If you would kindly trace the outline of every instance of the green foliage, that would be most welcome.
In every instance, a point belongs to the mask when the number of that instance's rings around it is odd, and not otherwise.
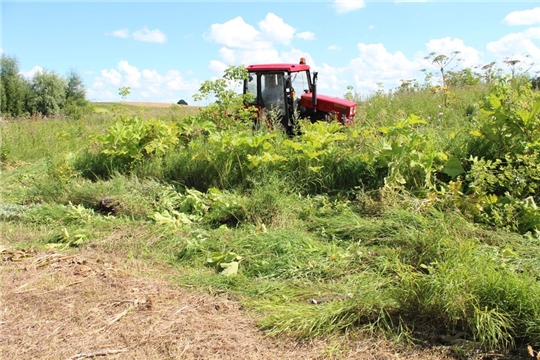
[[[65,114],[75,119],[81,119],[85,115],[89,114],[91,110],[90,102],[86,98],[86,90],[82,78],[76,71],[72,69],[69,72],[66,79],[67,80],[66,85],[65,105],[62,111]]]
[[[473,72],[473,70],[469,68],[465,68],[458,71],[448,71],[447,76],[447,85],[454,87],[473,86],[481,84],[481,75],[477,73]]]
[[[447,72],[447,67],[454,62],[459,62],[464,60],[456,57],[461,53],[458,51],[453,51],[450,55],[440,54],[436,54],[434,51],[424,58],[431,61],[433,65],[437,66],[440,71],[442,80],[442,85],[440,89],[443,95],[444,106],[447,107],[450,94],[449,84]],[[452,76],[455,81],[456,79],[456,73],[453,73]]]
[[[388,168],[388,175],[385,179],[386,184],[392,186],[396,185],[405,187],[412,190],[426,188],[430,188],[434,186],[433,173],[438,170],[443,162],[447,159],[447,155],[442,152],[437,150],[430,138],[418,130],[418,125],[426,125],[425,121],[414,115],[410,115],[407,119],[397,122],[394,126],[381,128],[380,132],[385,136],[380,138],[381,148],[374,153],[374,160],[383,166]]]
[[[527,343],[536,348],[540,347],[539,266],[536,254],[540,251],[538,197],[540,183],[538,165],[538,95],[517,78],[478,85],[466,85],[476,73],[444,71],[453,91],[445,109],[433,85],[412,83],[392,93],[379,92],[360,104],[356,123],[346,128],[335,123],[299,121],[301,134],[292,138],[265,128],[255,131],[237,116],[243,111],[242,99],[227,100],[233,73],[223,82],[205,84],[204,92],[223,100],[191,116],[168,109],[160,114],[144,114],[122,104],[122,116],[103,103],[100,107],[107,110],[79,121],[9,121],[2,123],[3,151],[0,225],[11,238],[22,231],[23,242],[45,244],[62,248],[91,246],[99,251],[118,250],[155,262],[166,261],[174,267],[177,281],[215,293],[230,292],[247,310],[259,313],[259,324],[270,333],[307,338],[360,331],[407,341],[429,343],[435,335],[460,334],[464,352],[498,351],[501,357]]]
[[[494,226],[506,228],[524,233],[530,231],[534,232],[540,230],[540,212],[537,207],[539,200],[538,191],[540,184],[538,161],[540,157],[540,144],[538,137],[540,130],[540,95],[532,91],[528,83],[517,79],[502,78],[492,89],[480,108],[477,129],[471,131],[472,140],[470,146],[471,157],[467,161],[468,170],[464,177],[465,182],[463,192],[467,195],[461,203],[476,220]]]
[[[495,85],[482,105],[479,120],[479,128],[472,134],[480,137],[478,146],[483,152],[476,155],[491,159],[500,158],[508,154],[529,154],[540,149],[540,143],[538,136],[540,129],[540,94],[533,92],[527,82],[513,81],[503,78]]]
[[[114,165],[119,167],[119,169],[132,167],[133,163],[149,157],[162,157],[168,152],[175,148],[178,143],[178,130],[175,125],[154,119],[146,121],[136,116],[121,116],[112,126],[107,129],[105,134],[96,137],[101,153],[105,155]]]
[[[30,81],[26,79],[19,73],[18,62],[15,58],[2,54],[0,75],[1,79],[1,102],[0,111],[13,117],[21,117],[29,114],[34,115],[53,116],[62,113],[79,120],[84,115],[90,113],[90,104],[86,99],[86,92],[81,76],[74,70],[70,70],[65,78],[53,72],[43,70],[36,73]]]
[[[538,335],[538,329],[529,328],[529,321],[538,316],[539,310],[538,285],[535,280],[527,276],[519,276],[503,259],[505,253],[493,253],[486,249],[481,250],[470,241],[465,240],[458,243],[445,241],[444,250],[440,252],[441,256],[434,258],[425,266],[423,271],[412,271],[404,264],[396,264],[396,270],[400,278],[401,286],[396,287],[398,291],[397,298],[406,314],[416,318],[420,321],[425,317],[436,318],[439,323],[445,324],[451,332],[464,331],[485,350],[510,348],[523,338],[536,339]]]
[[[238,268],[241,257],[232,251],[229,251],[224,253],[219,252],[215,252],[211,253],[207,260],[208,265],[213,266],[216,270],[216,271],[225,276],[230,276],[238,274]]]
[[[126,86],[119,88],[119,94],[122,98],[125,102],[125,100],[130,93],[131,92],[131,88]]]
[[[212,81],[208,80],[203,83],[196,94],[192,95],[195,101],[201,101],[205,100],[213,102],[201,111],[200,117],[206,120],[210,120],[220,127],[228,128],[242,122],[252,123],[255,116],[256,109],[250,108],[246,108],[245,104],[252,101],[252,94],[242,95],[239,91],[244,81],[247,77],[247,69],[241,65],[239,66],[230,66],[225,71],[223,77]]]
[[[523,233],[530,231],[540,230],[540,211],[536,205],[539,201],[540,175],[537,155],[510,155],[505,159],[488,160],[473,158],[470,170],[465,177],[467,183],[468,195],[467,200],[470,211],[476,220],[500,228],[505,228]]]
[[[65,105],[66,101],[66,79],[53,72],[44,70],[35,74],[30,84],[31,92],[29,99],[29,107],[32,114],[41,114],[46,116],[58,114]]]
[[[2,54],[0,66],[1,90],[0,88],[1,102],[0,110],[2,114],[8,114],[14,117],[23,116],[26,112],[26,102],[30,86],[28,82],[19,72],[18,59]]]
[[[537,90],[537,91],[540,90],[540,76],[535,76],[537,77],[532,77],[530,80],[532,89]]]

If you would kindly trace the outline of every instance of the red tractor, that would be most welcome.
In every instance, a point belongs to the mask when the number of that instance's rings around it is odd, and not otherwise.
[[[299,64],[286,63],[280,64],[265,64],[251,65],[247,67],[248,75],[244,83],[243,94],[252,93],[255,99],[248,105],[255,106],[259,109],[256,125],[259,125],[261,121],[265,121],[272,127],[272,119],[277,119],[289,134],[294,134],[298,118],[308,118],[313,122],[322,120],[329,121],[334,119],[345,125],[351,124],[354,119],[357,103],[347,100],[329,96],[317,94],[317,71],[311,75],[310,66],[305,63],[305,59],[301,58]],[[297,95],[297,91],[301,91],[301,95]]]

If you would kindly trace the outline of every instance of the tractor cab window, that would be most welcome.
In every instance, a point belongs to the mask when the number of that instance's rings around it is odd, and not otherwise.
[[[250,93],[254,96],[253,97],[252,103],[257,103],[257,97],[258,81],[259,83],[258,78],[256,73],[249,73],[246,81],[245,90],[245,94]]]
[[[273,73],[271,74],[264,74],[261,78],[261,95],[264,107],[270,111],[276,111],[278,116],[284,116],[286,113],[286,107],[284,85],[284,73]]]
[[[301,94],[305,92],[311,92],[310,87],[309,76],[307,71],[300,71],[302,72],[291,73],[292,86],[294,90],[297,94]]]

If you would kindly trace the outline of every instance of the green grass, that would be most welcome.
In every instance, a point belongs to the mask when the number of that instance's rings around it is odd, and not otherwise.
[[[429,146],[437,152],[459,147],[454,136],[468,119],[467,110],[484,89],[458,92],[454,109],[448,109],[444,122],[430,121],[423,126],[398,128],[394,139],[384,137],[381,126],[391,127],[414,112],[424,120],[438,112],[440,99],[429,93],[378,96],[360,105],[359,123],[348,129],[313,127],[306,130],[306,140],[225,130],[208,134],[192,135],[162,157],[150,156],[122,167],[111,166],[91,136],[102,133],[116,121],[116,114],[130,110],[124,105],[97,104],[97,113],[79,122],[66,119],[9,121],[2,123],[2,165],[0,197],[0,225],[4,243],[17,247],[54,247],[66,252],[88,247],[167,264],[177,270],[174,281],[216,294],[226,292],[241,302],[268,334],[307,338],[355,332],[387,336],[395,341],[436,344],[438,335],[463,333],[474,349],[506,354],[527,344],[540,347],[540,267],[537,260],[540,244],[537,233],[520,234],[477,224],[453,202],[453,194],[442,180],[429,188],[425,176],[431,160],[413,154]],[[180,125],[190,113],[167,108],[159,110],[132,109],[138,116]],[[225,277],[207,258],[231,252],[238,255],[238,274]],[[387,180],[392,170],[423,186],[409,189]],[[399,154],[400,145],[409,146],[411,141],[421,142]],[[385,153],[392,140],[396,154]],[[312,299],[334,299],[314,305]],[[420,165],[407,173],[415,162]]]

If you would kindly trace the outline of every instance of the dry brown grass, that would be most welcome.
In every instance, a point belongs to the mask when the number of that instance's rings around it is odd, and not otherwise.
[[[370,339],[356,340],[343,338],[299,343],[291,340],[267,338],[257,329],[252,318],[234,300],[191,291],[166,281],[163,275],[172,274],[173,269],[159,264],[150,265],[118,254],[105,254],[89,249],[72,254],[29,250],[15,251],[4,248],[0,250],[1,301],[0,359],[79,359],[101,357],[109,359],[321,359],[332,358],[355,359],[444,359],[443,355],[435,350],[429,352],[397,351],[383,341]],[[135,276],[145,269],[147,277]]]

